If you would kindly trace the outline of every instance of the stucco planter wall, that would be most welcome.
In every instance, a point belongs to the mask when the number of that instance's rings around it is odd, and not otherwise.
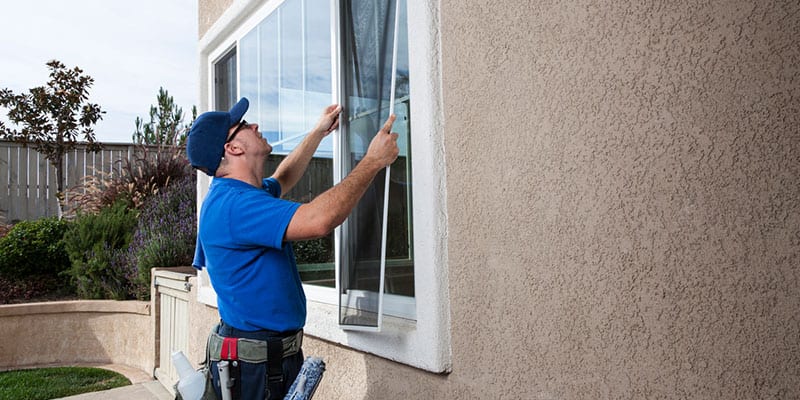
[[[5,340],[0,341],[0,369],[13,369],[33,365],[90,363],[107,364],[124,364],[151,373],[153,369],[154,336],[150,302],[99,300],[95,301],[81,300],[21,304],[0,306],[0,334]]]

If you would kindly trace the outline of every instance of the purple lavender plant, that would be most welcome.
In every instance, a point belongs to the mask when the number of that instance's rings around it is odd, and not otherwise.
[[[191,265],[196,238],[196,207],[194,177],[190,175],[174,182],[155,196],[151,196],[142,207],[137,229],[131,243],[128,259],[136,268],[136,275],[133,292],[138,299],[149,299],[150,271],[153,267],[165,267]]]

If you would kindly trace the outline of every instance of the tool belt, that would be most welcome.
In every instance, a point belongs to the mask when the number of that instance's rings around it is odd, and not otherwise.
[[[303,331],[299,330],[298,332],[290,336],[272,341],[266,341],[242,338],[225,337],[214,332],[209,335],[208,342],[208,351],[211,361],[230,360],[239,360],[251,363],[261,363],[265,362],[269,363],[269,353],[276,354],[275,350],[280,346],[282,358],[288,357],[297,353],[302,348]],[[273,351],[269,350],[271,346]]]

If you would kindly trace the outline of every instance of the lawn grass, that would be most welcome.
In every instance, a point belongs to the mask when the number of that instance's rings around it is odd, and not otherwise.
[[[131,384],[130,380],[118,373],[98,368],[80,367],[55,367],[51,368],[45,368],[0,372],[0,400],[13,400],[23,399],[30,400],[45,400],[70,396],[83,393],[110,389]]]

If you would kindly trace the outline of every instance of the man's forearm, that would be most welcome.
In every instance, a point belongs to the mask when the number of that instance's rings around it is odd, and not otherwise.
[[[379,160],[365,158],[339,183],[321,194],[309,203],[300,206],[291,221],[286,233],[286,240],[292,241],[313,239],[327,235],[336,227],[344,222],[365,192],[377,173],[384,167]]]
[[[313,200],[310,205],[318,207],[329,215],[330,230],[343,223],[355,207],[376,175],[383,167],[382,165],[369,159],[363,159],[343,180],[336,185]]]
[[[281,185],[282,193],[286,193],[290,191],[302,177],[308,166],[313,155],[324,137],[321,132],[311,131],[303,140],[279,165],[273,175]]]
[[[390,131],[396,116],[391,115],[384,125],[373,138],[368,148],[365,156],[342,181],[330,189],[321,194],[309,203],[300,205],[289,224],[285,234],[285,240],[290,241],[311,239],[324,236],[336,227],[343,223],[350,214],[378,172],[395,161],[399,153],[397,142],[398,135]]]

